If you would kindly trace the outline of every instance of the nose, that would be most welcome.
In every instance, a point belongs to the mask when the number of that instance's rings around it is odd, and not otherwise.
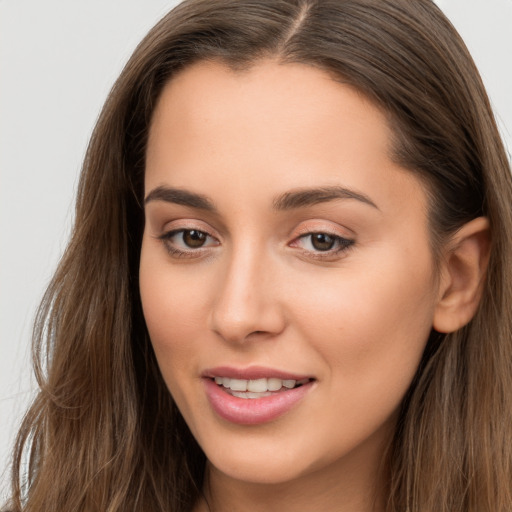
[[[286,323],[285,314],[279,300],[279,281],[274,278],[273,265],[259,253],[254,252],[248,248],[233,255],[229,261],[224,262],[224,266],[218,277],[219,287],[211,310],[210,327],[215,333],[225,340],[231,343],[242,343],[254,339],[273,338],[284,330]]]

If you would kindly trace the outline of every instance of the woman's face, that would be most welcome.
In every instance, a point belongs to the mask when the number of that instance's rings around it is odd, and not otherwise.
[[[219,63],[199,63],[185,70],[166,85],[153,117],[148,144],[145,181],[146,221],[140,266],[140,289],[147,326],[163,377],[181,412],[215,472],[226,477],[259,483],[282,482],[335,470],[354,474],[376,467],[393,429],[397,409],[414,375],[430,332],[438,295],[429,241],[426,195],[418,179],[390,160],[390,131],[382,112],[347,85],[340,84],[316,68],[267,60],[239,73]]]

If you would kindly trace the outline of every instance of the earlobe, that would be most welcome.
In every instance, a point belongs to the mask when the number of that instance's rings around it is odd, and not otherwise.
[[[442,264],[439,293],[439,299],[434,313],[433,328],[437,331],[443,333],[454,332],[468,323],[473,317],[477,310],[482,293],[490,254],[490,228],[488,218],[480,217],[469,222],[456,232],[447,244]]]

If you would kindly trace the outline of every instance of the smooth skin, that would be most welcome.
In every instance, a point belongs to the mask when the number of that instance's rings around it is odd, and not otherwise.
[[[395,427],[397,409],[412,380],[432,327],[447,333],[467,323],[476,311],[488,254],[488,224],[482,217],[467,224],[454,236],[441,256],[441,271],[436,275],[429,234],[427,196],[421,181],[391,160],[391,134],[383,112],[355,90],[310,66],[263,60],[244,71],[233,71],[220,62],[200,62],[182,71],[165,87],[153,117],[148,144],[145,175],[146,219],[140,266],[140,289],[146,322],[162,375],[189,427],[208,458],[205,492],[211,511],[308,511],[365,512],[382,510],[383,455]],[[315,381],[303,399],[284,415],[259,425],[237,425],[218,416],[207,399],[202,373],[218,365],[243,369],[258,366],[311,376]],[[208,510],[204,500],[195,509]]]

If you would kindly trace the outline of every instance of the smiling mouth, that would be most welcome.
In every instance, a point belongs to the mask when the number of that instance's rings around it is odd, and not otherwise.
[[[307,378],[299,380],[272,378],[263,378],[251,380],[231,378],[227,377],[216,376],[212,380],[227,393],[237,398],[250,399],[257,399],[285,392],[302,386],[312,381],[314,379]]]

